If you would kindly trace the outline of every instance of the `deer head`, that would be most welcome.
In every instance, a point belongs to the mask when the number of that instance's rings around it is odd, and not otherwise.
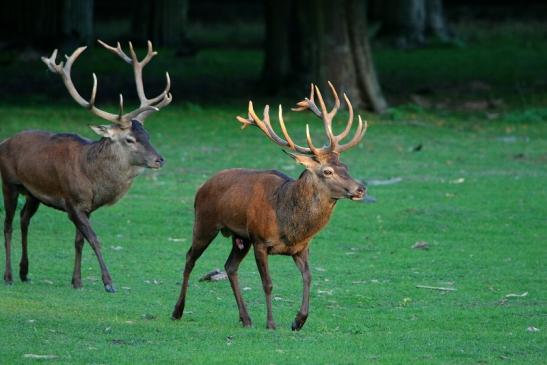
[[[159,168],[164,164],[164,160],[150,143],[148,132],[143,128],[146,117],[166,106],[173,100],[170,92],[170,76],[166,72],[166,86],[163,92],[154,98],[148,99],[145,95],[142,76],[142,70],[157,53],[153,49],[150,40],[148,44],[147,54],[140,62],[138,59],[131,43],[129,41],[130,57],[122,50],[119,41],[115,48],[99,40],[101,45],[133,66],[134,75],[137,92],[141,105],[136,109],[124,114],[123,95],[119,94],[119,111],[117,115],[102,110],[96,107],[95,103],[97,88],[97,77],[93,72],[93,87],[89,101],[83,98],[76,89],[71,78],[71,69],[74,62],[87,47],[81,47],[75,50],[70,56],[66,56],[66,63],[60,62],[56,64],[57,50],[54,50],[50,58],[42,57],[42,60],[52,72],[60,75],[69,93],[78,104],[87,109],[97,116],[110,122],[108,125],[95,125],[89,126],[94,132],[109,141],[118,158],[126,160],[132,166],[154,168]]]
[[[284,139],[278,136],[271,126],[268,105],[264,109],[263,119],[259,118],[255,112],[251,100],[249,103],[248,118],[237,117],[238,121],[242,123],[244,128],[249,125],[256,126],[273,142],[296,153],[285,152],[312,173],[319,185],[328,190],[331,198],[336,199],[347,198],[353,200],[362,200],[367,192],[365,186],[350,176],[348,171],[348,167],[339,160],[340,154],[358,144],[366,132],[367,124],[358,115],[358,126],[354,136],[347,144],[340,144],[341,140],[347,136],[353,123],[353,108],[347,96],[343,95],[349,110],[349,118],[345,128],[339,135],[334,135],[332,131],[332,121],[340,106],[340,100],[333,85],[329,82],[335,101],[333,108],[328,112],[318,87],[312,84],[310,97],[297,103],[297,107],[291,110],[296,111],[309,110],[322,120],[328,141],[327,145],[320,148],[315,147],[310,136],[309,125],[306,125],[306,138],[308,147],[302,147],[294,143],[288,133],[283,119],[282,106],[279,104],[279,122]],[[315,103],[313,94],[317,94],[320,109]]]

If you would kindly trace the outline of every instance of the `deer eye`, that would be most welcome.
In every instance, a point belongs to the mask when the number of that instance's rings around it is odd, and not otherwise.
[[[126,139],[125,141],[129,144],[134,144],[136,141],[134,139],[130,138],[126,138]]]
[[[323,173],[325,176],[329,176],[333,174],[333,170],[329,169],[325,169],[324,171],[323,169]]]

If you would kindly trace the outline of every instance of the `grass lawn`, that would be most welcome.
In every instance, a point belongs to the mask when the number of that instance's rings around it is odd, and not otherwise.
[[[82,267],[83,290],[70,288],[73,260],[73,227],[64,214],[42,206],[32,221],[29,238],[30,284],[16,280],[13,286],[0,285],[0,364],[52,363],[65,364],[243,363],[248,364],[478,364],[544,364],[547,340],[547,100],[544,92],[508,97],[504,105],[494,110],[469,111],[402,105],[383,116],[367,116],[370,128],[362,144],[342,155],[354,177],[370,181],[402,178],[397,184],[368,186],[376,204],[340,201],[328,226],[316,236],[311,246],[312,292],[310,317],[302,331],[294,333],[289,327],[301,301],[301,276],[289,257],[271,257],[270,266],[274,287],[274,314],[279,330],[266,331],[264,295],[252,255],[242,262],[240,280],[255,328],[240,328],[236,305],[228,281],[198,282],[198,277],[215,268],[222,268],[230,249],[230,241],[219,236],[193,269],[184,319],[174,322],[169,317],[178,296],[185,253],[190,244],[193,220],[193,196],[197,188],[218,170],[231,167],[276,168],[296,178],[302,169],[254,129],[240,130],[234,116],[246,112],[246,100],[225,104],[176,102],[147,121],[152,140],[168,161],[162,170],[138,177],[128,195],[116,205],[98,210],[91,221],[103,244],[103,252],[118,291],[116,295],[104,292],[96,257],[86,244]],[[73,132],[93,137],[86,125],[97,121],[71,103],[36,101],[22,104],[0,103],[0,139],[29,128]],[[286,112],[286,122],[295,140],[303,142],[305,122],[320,123],[309,116]],[[16,217],[13,247],[14,270],[18,268],[20,236]],[[451,293],[415,287],[418,285],[456,288]],[[24,354],[53,355],[53,359],[41,360],[26,358]],[[412,249],[417,241],[427,241],[429,250]],[[321,126],[314,124],[314,140],[321,138]],[[386,63],[378,66],[388,71],[394,65]],[[343,115],[335,127],[342,127]]]

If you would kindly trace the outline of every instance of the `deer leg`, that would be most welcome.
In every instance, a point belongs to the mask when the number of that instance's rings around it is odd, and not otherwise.
[[[84,237],[80,231],[76,227],[75,244],[75,258],[73,275],[72,280],[72,284],[73,288],[77,289],[82,287],[81,274],[81,267],[82,251],[84,243]]]
[[[303,295],[301,307],[292,325],[292,331],[300,330],[303,326],[308,316],[309,306],[309,302],[311,279],[311,274],[309,269],[308,258],[308,249],[306,249],[297,254],[292,256],[295,263],[302,275],[303,283]]]
[[[112,284],[112,280],[100,249],[100,243],[95,233],[92,228],[87,214],[74,208],[69,206],[67,207],[69,218],[72,220],[76,227],[90,244],[97,257],[101,270],[104,287],[107,292],[113,293],[116,291]]]
[[[28,281],[27,275],[29,266],[27,246],[28,244],[27,237],[28,239],[28,229],[31,219],[36,212],[40,204],[39,200],[31,196],[27,196],[25,204],[20,214],[20,222],[22,241],[22,256],[20,262],[20,269],[19,273],[21,281]]]
[[[267,329],[276,329],[276,325],[273,319],[272,310],[271,294],[273,287],[271,279],[268,268],[268,255],[267,250],[265,246],[261,244],[254,244],[254,251],[256,263],[262,280],[263,288],[265,294],[267,310]]]
[[[237,274],[238,269],[241,262],[247,254],[250,248],[250,244],[248,241],[244,241],[238,238],[232,237],[233,243],[231,252],[225,264],[225,269],[231,285],[238,307],[240,319],[244,327],[251,327],[252,323],[246,308],[243,297],[242,297]]]
[[[218,230],[211,232],[207,232],[203,234],[196,234],[195,232],[191,248],[187,251],[186,260],[183,276],[183,280],[180,295],[170,318],[177,320],[181,318],[183,314],[185,305],[185,301],[190,275],[196,262],[218,233]]]
[[[5,216],[4,227],[5,249],[6,258],[5,259],[5,265],[4,280],[6,284],[13,284],[11,261],[11,248],[12,228],[12,224],[17,204],[18,192],[14,186],[4,183],[3,186],[3,192]]]

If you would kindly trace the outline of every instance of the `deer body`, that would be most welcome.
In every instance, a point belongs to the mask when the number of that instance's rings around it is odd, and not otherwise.
[[[65,212],[76,227],[75,246],[75,260],[72,282],[74,288],[81,288],[81,258],[84,239],[88,241],[96,255],[100,266],[105,290],[109,292],[115,292],[110,274],[102,256],[99,241],[90,223],[90,214],[101,206],[113,204],[125,195],[137,175],[145,168],[159,169],[164,163],[164,159],[150,143],[148,134],[144,128],[144,119],[150,114],[169,104],[171,100],[169,76],[164,92],[151,100],[145,97],[142,81],[142,69],[155,54],[149,41],[147,56],[140,62],[130,44],[131,57],[127,56],[119,45],[115,48],[99,42],[105,47],[133,66],[137,91],[141,104],[136,110],[123,114],[123,99],[120,94],[120,114],[112,114],[99,109],[94,105],[98,81],[95,76],[90,102],[82,98],[73,85],[70,74],[72,64],[86,47],[78,48],[65,62],[56,63],[56,49],[50,58],[41,58],[51,71],[60,75],[68,91],[78,104],[88,109],[94,114],[113,123],[109,125],[91,126],[92,130],[103,138],[97,141],[91,141],[69,133],[52,133],[40,131],[23,131],[2,142],[0,146],[0,171],[5,212],[4,231],[6,258],[4,280],[7,284],[12,284],[11,248],[12,224],[19,194],[26,195],[26,201],[21,213],[22,254],[19,273],[22,281],[27,281],[28,267],[27,237],[30,221],[41,203]]]
[[[231,235],[250,242],[256,242],[264,245],[269,254],[294,255],[306,249],[310,239],[327,223],[336,202],[323,192],[319,184],[314,184],[314,177],[306,171],[296,181],[277,171],[262,171],[239,169],[231,169],[219,173],[206,182],[198,191],[195,201],[196,226],[220,231],[226,236]]]
[[[232,236],[232,250],[225,264],[225,268],[238,306],[240,320],[244,326],[252,326],[240,288],[237,273],[240,264],[252,246],[266,298],[267,312],[267,328],[275,329],[276,325],[273,319],[271,298],[272,284],[268,267],[268,255],[288,255],[292,257],[303,277],[303,297],[301,306],[292,325],[292,330],[300,330],[308,317],[311,279],[308,261],[308,248],[311,240],[328,222],[338,199],[362,200],[366,192],[364,185],[349,176],[347,166],[339,161],[339,155],[359,142],[366,130],[360,118],[355,137],[345,145],[338,144],[349,132],[353,116],[350,101],[345,97],[350,113],[350,119],[344,131],[336,137],[332,132],[331,121],[339,106],[339,100],[334,88],[330,85],[336,100],[335,107],[328,113],[318,89],[316,88],[321,107],[320,112],[313,100],[314,86],[309,99],[299,103],[297,110],[309,109],[323,119],[329,145],[315,149],[307,127],[307,138],[308,148],[296,145],[288,134],[283,121],[281,105],[279,109],[279,121],[285,139],[278,136],[271,127],[267,105],[262,120],[258,117],[249,102],[249,119],[237,118],[244,126],[251,125],[258,127],[270,140],[299,154],[286,153],[307,169],[295,180],[275,170],[264,171],[233,169],[223,171],[210,178],[197,192],[195,200],[195,219],[192,242],[187,254],[181,291],[172,315],[172,319],[180,319],[183,315],[190,274],[196,262],[219,232],[226,236]]]
[[[72,134],[56,134],[38,131],[24,131],[13,136],[0,145],[0,168],[4,182],[20,187],[22,193],[31,195],[46,205],[65,212],[68,204],[76,204],[89,214],[101,206],[115,204],[129,189],[134,179],[145,167],[130,165],[116,145],[106,138],[93,142]]]

